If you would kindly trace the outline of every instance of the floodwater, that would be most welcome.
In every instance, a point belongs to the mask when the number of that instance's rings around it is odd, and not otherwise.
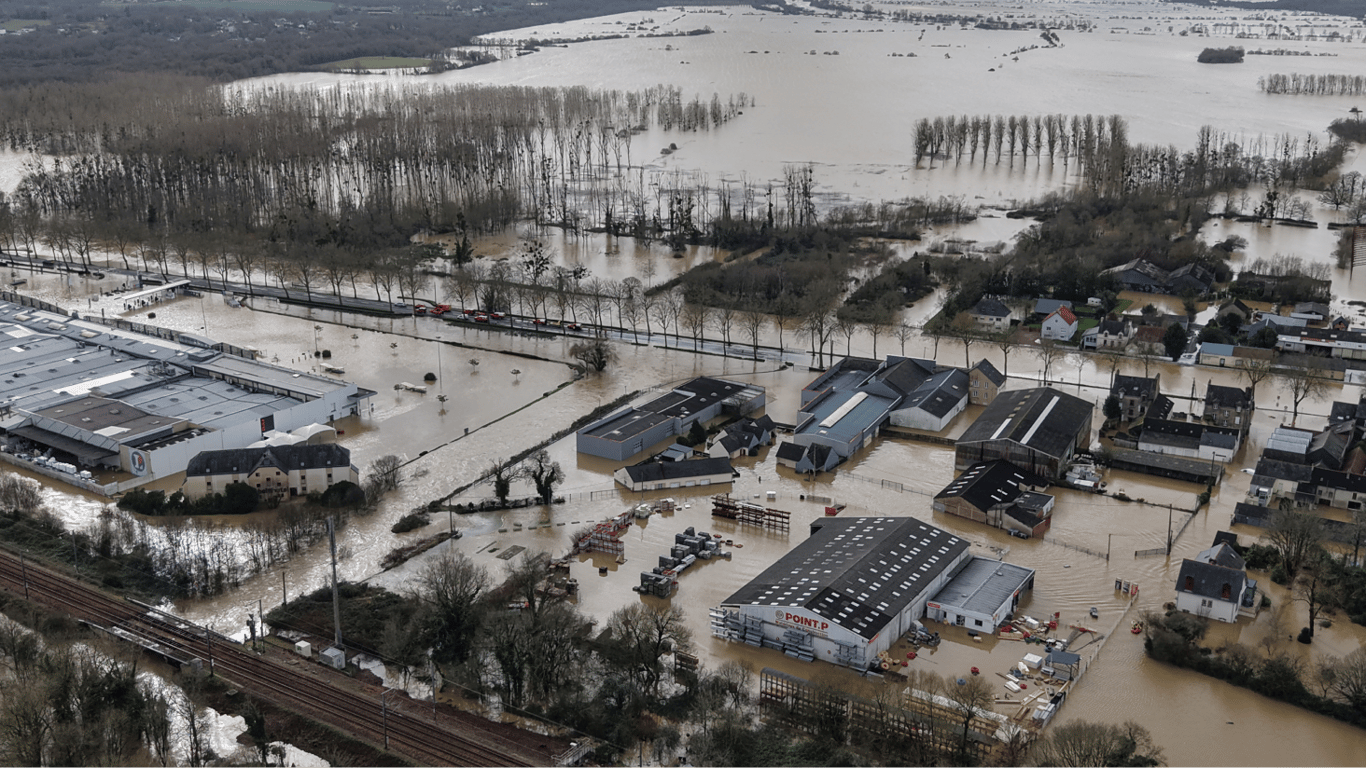
[[[1353,105],[1345,97],[1267,97],[1256,89],[1257,76],[1275,72],[1354,72],[1366,65],[1361,46],[1319,41],[1209,39],[1175,33],[1211,21],[1256,32],[1261,18],[1247,12],[1130,2],[1121,9],[1080,3],[1031,5],[1031,12],[974,4],[970,12],[1088,18],[1098,23],[1096,32],[1060,31],[1065,47],[1010,53],[1038,42],[1038,32],[938,28],[933,25],[766,14],[746,8],[664,10],[537,28],[538,38],[615,31],[619,23],[652,18],[663,29],[714,28],[714,35],[579,43],[437,77],[434,81],[636,89],[664,81],[703,95],[747,92],[757,100],[745,116],[714,132],[681,136],[652,131],[637,138],[632,161],[653,171],[693,173],[718,180],[779,180],[786,163],[813,163],[823,203],[950,195],[997,208],[1068,184],[1067,171],[1045,163],[912,166],[911,129],[916,118],[952,114],[1120,113],[1129,119],[1131,140],[1188,147],[1202,123],[1239,135],[1317,132]],[[571,567],[581,586],[579,607],[599,621],[640,597],[629,589],[686,526],[734,540],[733,559],[707,562],[685,572],[673,601],[685,608],[698,650],[710,665],[730,658],[808,676],[816,670],[779,654],[724,643],[709,636],[707,611],[801,540],[828,498],[848,506],[842,514],[916,516],[967,538],[979,554],[999,556],[1039,571],[1025,613],[1096,625],[1112,637],[1060,717],[1137,721],[1149,728],[1173,765],[1355,764],[1366,742],[1362,732],[1208,678],[1149,662],[1127,622],[1167,602],[1180,560],[1208,546],[1248,487],[1246,474],[1273,427],[1290,420],[1288,394],[1273,380],[1262,382],[1251,439],[1210,502],[1179,534],[1171,558],[1132,553],[1161,546],[1186,520],[1200,486],[1112,472],[1108,483],[1145,504],[1061,490],[1053,529],[1044,539],[1024,541],[931,511],[929,498],[953,478],[952,454],[941,448],[887,437],[831,474],[808,481],[776,467],[772,449],[743,460],[731,492],[793,513],[786,534],[745,529],[710,517],[709,489],[674,490],[678,511],[634,525],[625,536],[626,564],[588,556]],[[813,374],[751,361],[616,343],[617,362],[604,374],[573,382],[564,338],[514,336],[428,318],[348,317],[261,300],[236,310],[209,296],[152,306],[158,324],[256,348],[281,365],[313,370],[323,349],[346,378],[378,392],[367,414],[337,424],[359,468],[390,452],[409,458],[404,486],[341,532],[340,577],[402,588],[442,547],[387,574],[376,573],[382,555],[448,525],[439,515],[428,528],[400,536],[388,531],[396,518],[479,477],[495,461],[550,437],[580,415],[620,395],[705,374],[749,381],[769,388],[769,413],[779,422],[793,422],[800,391]],[[453,517],[464,538],[453,544],[496,573],[512,545],[563,554],[573,530],[659,495],[622,493],[610,478],[617,464],[576,455],[571,436],[548,447],[566,471],[565,505]],[[544,236],[561,265],[583,264],[595,277],[657,281],[718,254],[697,248],[676,259],[632,240],[526,232],[480,241],[484,255],[506,255],[519,237]],[[327,583],[327,547],[315,547],[286,566],[251,580],[232,596],[177,604],[175,610],[224,632],[239,632],[258,599],[269,605]],[[1277,252],[1330,261],[1333,238],[1327,231],[1218,222],[1203,232],[1212,241],[1237,233],[1250,241],[1234,268]],[[969,642],[960,630],[941,628],[946,643],[910,663],[957,675],[974,665],[992,674],[1016,663],[1027,647],[1006,641]],[[986,357],[1012,376],[1011,388],[1038,384],[1039,360],[1027,349],[943,342],[936,358],[951,365]],[[91,312],[121,312],[117,298],[96,298],[104,282],[25,274],[27,293]],[[1108,365],[1088,357],[1064,361],[1053,372],[1054,385],[1100,404],[1112,375]],[[1149,363],[1171,397],[1201,396],[1206,382],[1242,385],[1230,371]],[[1282,591],[1273,590],[1274,607],[1249,626],[1217,629],[1212,635],[1249,644],[1303,622]],[[1209,68],[1193,61],[1201,47],[1236,43],[1334,54],[1309,57],[1250,56],[1243,65]],[[1336,621],[1310,648],[1278,640],[1278,650],[1312,659],[1348,653],[1362,643],[1362,628]],[[992,211],[970,224],[942,228],[929,236],[1007,242],[1029,224]],[[69,523],[91,522],[103,501],[55,487],[44,498]],[[1333,386],[1328,397],[1301,407],[1300,425],[1321,426],[1330,400],[1357,400],[1359,388]],[[374,82],[347,75],[282,75],[259,82],[326,85]],[[1362,295],[1366,286],[1335,270],[1334,291],[1342,298]],[[1116,578],[1140,585],[1141,597],[1131,609],[1112,588]],[[937,308],[934,295],[906,311],[906,322],[923,323]],[[438,376],[425,395],[393,389],[398,382],[418,383],[428,371]],[[0,186],[12,185],[22,160],[2,155]],[[906,354],[934,356],[935,342],[916,336],[903,348]],[[848,351],[871,355],[873,340],[857,333]],[[878,353],[901,352],[899,341],[882,337]],[[1144,374],[1144,363],[1130,359],[1119,372]],[[949,430],[959,433],[979,409],[970,409]],[[1361,25],[1343,20],[1338,28],[1359,38]],[[458,500],[482,499],[489,489],[477,486]],[[787,347],[801,349],[807,341],[789,330]],[[654,150],[672,141],[681,150],[665,157]],[[1290,27],[1302,17],[1277,14]]]

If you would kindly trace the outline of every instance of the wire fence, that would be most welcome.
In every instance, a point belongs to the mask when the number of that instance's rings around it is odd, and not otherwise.
[[[872,484],[877,485],[885,489],[892,490],[901,493],[908,492],[926,496],[932,496],[929,492],[913,488],[908,488],[901,482],[857,474],[852,472],[843,472],[842,476]]]
[[[1101,552],[1082,546],[1061,540],[1050,538],[1043,538],[1042,541],[1059,546],[1091,555],[1104,560],[1108,561],[1110,558],[1108,553]]]
[[[1134,551],[1134,558],[1157,556],[1168,554],[1168,549],[1164,546],[1154,548]]]

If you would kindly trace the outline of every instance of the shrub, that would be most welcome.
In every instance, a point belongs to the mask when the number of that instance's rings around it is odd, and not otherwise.
[[[405,533],[430,524],[430,519],[426,513],[415,513],[406,515],[399,519],[391,528],[391,532],[398,534]]]

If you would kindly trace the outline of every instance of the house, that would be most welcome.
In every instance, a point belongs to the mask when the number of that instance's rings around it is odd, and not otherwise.
[[[1154,453],[1215,461],[1227,462],[1231,460],[1241,444],[1241,432],[1237,429],[1211,426],[1198,423],[1150,418],[1144,421],[1138,441],[1139,450]]]
[[[1164,336],[1165,332],[1165,327],[1143,325],[1137,328],[1126,350],[1129,354],[1142,355],[1161,355],[1165,354]]]
[[[1041,319],[1046,317],[1061,307],[1065,307],[1070,310],[1074,309],[1073,301],[1067,300],[1062,300],[1046,298],[1040,298],[1036,300],[1033,312],[1035,317]]]
[[[614,474],[614,479],[631,491],[657,490],[731,483],[736,475],[728,458],[711,457],[684,461],[661,462],[650,461],[618,469]]]
[[[756,419],[746,418],[728,425],[714,438],[707,452],[709,456],[718,457],[737,458],[745,455],[749,455],[760,447],[771,443],[774,425],[770,417],[766,415]]]
[[[188,461],[181,490],[191,500],[221,492],[231,483],[243,483],[257,490],[263,498],[305,496],[313,492],[321,492],[340,482],[359,483],[359,471],[350,462],[350,450],[334,443],[313,444],[299,443],[266,447],[202,451]]]
[[[1330,308],[1326,304],[1315,302],[1302,302],[1296,304],[1291,312],[1290,317],[1303,320],[1310,324],[1324,323],[1330,316]]]
[[[973,464],[934,498],[932,509],[1029,536],[1042,535],[1050,526],[1054,497],[1040,492],[1048,487],[1049,481],[1003,460]]]
[[[899,426],[934,432],[944,430],[956,415],[962,412],[967,405],[970,377],[966,372],[955,368],[934,374],[904,398],[898,407],[890,413],[891,424]]]
[[[1235,428],[1245,435],[1250,425],[1255,404],[1251,387],[1243,389],[1213,384],[1211,378],[1207,383],[1204,404],[1203,420],[1218,426]]]
[[[1235,298],[1223,303],[1219,308],[1216,314],[1216,319],[1221,320],[1225,317],[1231,314],[1237,316],[1240,321],[1240,325],[1249,322],[1253,316],[1253,310],[1239,299]]]
[[[1351,329],[1350,321],[1344,316],[1338,316],[1328,325],[1332,330],[1345,331]]]
[[[1096,327],[1095,348],[1100,349],[1122,349],[1133,339],[1135,332],[1135,327],[1126,319],[1108,319],[1103,321]]]
[[[993,364],[984,358],[967,372],[969,377],[969,402],[974,405],[989,405],[996,397],[1000,388],[1006,381],[1006,376],[996,369]]]
[[[1011,310],[999,300],[991,298],[982,298],[970,311],[970,315],[980,329],[990,332],[1001,332],[1010,329]]]
[[[1249,488],[1248,496],[1261,506],[1278,505],[1281,499],[1285,499],[1295,506],[1302,507],[1312,507],[1317,501],[1316,489],[1313,485],[1313,468],[1306,464],[1284,461],[1268,458],[1265,454],[1257,463]]]
[[[819,444],[802,445],[792,442],[784,442],[779,445],[776,455],[777,463],[782,466],[786,466],[801,474],[832,471],[840,462],[840,456],[827,446]]]
[[[1176,608],[1181,611],[1229,623],[1235,623],[1241,615],[1254,619],[1261,606],[1256,581],[1247,577],[1245,561],[1228,543],[1218,543],[1193,558],[1183,560],[1176,582]]]
[[[1076,334],[1079,322],[1075,314],[1068,307],[1060,307],[1045,318],[1041,326],[1040,338],[1056,340],[1068,341]]]
[[[1100,274],[1107,275],[1113,275],[1122,290],[1152,293],[1165,293],[1170,274],[1165,270],[1143,259],[1136,259],[1124,264],[1105,270]]]
[[[1144,377],[1125,375],[1116,375],[1110,394],[1118,399],[1121,410],[1121,421],[1131,422],[1146,415],[1150,406],[1160,395],[1160,373],[1152,377]]]
[[[1093,407],[1090,402],[1047,387],[1001,392],[958,440],[955,446],[955,469],[964,470],[974,464],[999,460],[1007,460],[1024,469],[1050,479],[1061,478],[1077,449],[1084,449],[1090,445]]]

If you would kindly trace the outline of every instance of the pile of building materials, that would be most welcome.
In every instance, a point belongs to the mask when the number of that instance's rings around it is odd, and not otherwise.
[[[570,557],[586,552],[599,552],[614,555],[619,563],[624,563],[624,545],[618,536],[632,523],[633,511],[629,510],[606,521],[597,524],[590,530],[575,540],[570,553]]]
[[[665,598],[669,597],[677,585],[678,576],[699,559],[708,560],[714,557],[730,558],[732,553],[720,550],[721,541],[705,532],[696,533],[694,527],[687,527],[684,532],[675,535],[675,542],[669,555],[660,556],[659,565],[648,572],[642,572],[640,585],[632,588],[638,592]]]
[[[790,513],[735,499],[727,494],[713,496],[713,516],[736,520],[740,524],[785,531],[790,529]]]

